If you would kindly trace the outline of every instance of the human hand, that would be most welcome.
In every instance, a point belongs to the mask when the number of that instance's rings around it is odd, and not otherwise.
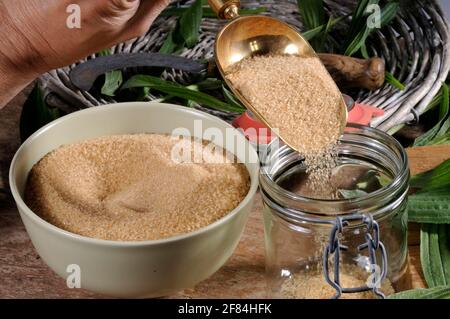
[[[115,44],[140,35],[146,32],[156,17],[168,4],[170,0],[24,0],[1,0],[0,5],[0,14],[2,22],[0,29],[1,41],[0,54],[7,58],[14,67],[31,70],[38,74],[55,68],[70,64],[77,60]],[[69,28],[67,21],[70,14],[67,10],[68,6],[74,4],[80,7],[81,28]]]
[[[84,57],[121,42],[144,34],[158,15],[168,4],[171,0],[0,0],[0,88],[0,109],[5,104],[29,83],[39,75],[47,71],[70,64]],[[70,5],[75,6],[80,9],[80,28],[70,28],[68,22],[72,12],[67,12]]]

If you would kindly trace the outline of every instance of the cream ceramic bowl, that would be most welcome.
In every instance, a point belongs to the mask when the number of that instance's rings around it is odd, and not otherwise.
[[[258,185],[259,164],[256,152],[242,135],[234,130],[235,145],[234,149],[229,145],[222,145],[221,141],[214,142],[237,156],[247,166],[251,179],[251,186],[248,194],[239,206],[222,219],[208,226],[194,232],[160,240],[136,242],[121,242],[93,239],[67,232],[48,223],[31,211],[24,202],[23,198],[27,177],[33,165],[49,152],[65,144],[70,144],[90,138],[107,135],[141,133],[171,133],[176,128],[187,128],[195,137],[200,137],[210,128],[217,128],[226,136],[225,131],[232,132],[233,128],[225,122],[208,114],[184,107],[157,103],[124,103],[97,107],[80,111],[58,119],[41,129],[24,142],[13,159],[10,171],[10,187],[26,229],[39,255],[59,276],[66,278],[75,271],[72,265],[78,265],[80,269],[81,288],[116,297],[156,297],[168,295],[185,288],[191,288],[217,271],[232,254],[238,243],[247,220]],[[194,120],[201,120],[202,129],[194,131]]]

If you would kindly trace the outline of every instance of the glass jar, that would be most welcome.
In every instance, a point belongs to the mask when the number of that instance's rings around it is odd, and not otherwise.
[[[409,288],[407,232],[407,194],[409,186],[409,172],[407,156],[402,146],[392,137],[378,130],[362,126],[350,124],[337,147],[339,166],[368,168],[389,177],[388,182],[374,191],[351,199],[330,199],[324,200],[305,197],[280,186],[280,177],[294,174],[303,164],[303,158],[296,152],[286,146],[270,146],[262,161],[260,181],[264,216],[266,255],[266,268],[270,298],[381,298],[388,294]]]

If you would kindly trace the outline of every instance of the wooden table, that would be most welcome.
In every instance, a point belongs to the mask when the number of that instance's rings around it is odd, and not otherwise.
[[[0,298],[99,298],[103,297],[81,289],[70,289],[66,287],[65,280],[61,279],[46,266],[35,251],[21,221],[13,200],[8,196],[0,196]],[[239,246],[232,257],[225,266],[209,279],[201,283],[194,288],[185,290],[169,298],[265,298],[264,263],[264,241],[261,211],[261,200],[258,194],[255,205]],[[20,108],[23,102],[24,95],[17,97],[7,108],[0,110],[0,149],[2,153],[0,159],[0,167],[3,173],[8,166],[14,150],[19,146],[18,127]],[[432,168],[450,157],[450,146],[440,146],[431,148],[427,147],[408,150],[411,166],[411,171],[415,174]],[[409,238],[410,264],[410,270],[414,288],[425,287],[420,265],[418,225],[411,225]]]

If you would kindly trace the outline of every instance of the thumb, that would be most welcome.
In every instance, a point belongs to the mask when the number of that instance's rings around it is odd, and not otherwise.
[[[167,6],[170,2],[170,0],[117,0],[117,1],[138,3],[138,8],[134,15],[129,22],[126,27],[123,34],[123,40],[137,37],[142,35],[146,33],[154,21],[157,17]]]
[[[97,2],[100,17],[107,22],[116,25],[124,24],[128,21],[131,20],[138,10],[140,5],[141,0],[102,0]]]

